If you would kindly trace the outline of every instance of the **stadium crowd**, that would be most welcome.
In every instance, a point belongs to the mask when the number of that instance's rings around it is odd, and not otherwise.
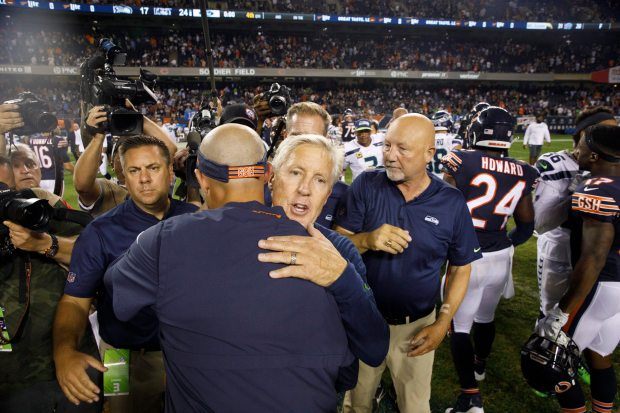
[[[616,115],[620,115],[620,92],[605,87],[573,89],[564,87],[534,88],[506,88],[482,86],[444,87],[439,86],[401,85],[386,84],[380,87],[335,87],[327,90],[305,85],[292,85],[292,94],[297,100],[315,102],[325,107],[330,114],[341,114],[349,107],[358,115],[389,114],[394,105],[405,107],[419,113],[430,114],[439,109],[446,109],[457,115],[464,115],[476,102],[486,101],[505,108],[518,115],[532,115],[543,112],[549,115],[576,116],[587,106],[602,105],[610,107]],[[199,109],[205,91],[194,85],[185,85],[181,83],[160,83],[155,89],[159,103],[152,105],[143,105],[139,108],[144,114],[159,119],[169,118],[174,123],[187,124],[190,115]],[[70,87],[43,87],[40,82],[16,84],[4,79],[0,99],[6,100],[12,98],[22,91],[29,90],[49,103],[52,111],[61,117],[78,119],[79,88],[75,83]],[[220,97],[224,104],[233,103],[251,103],[259,89],[241,84],[230,84],[218,87]]]
[[[212,37],[216,67],[312,68],[317,69],[375,69],[536,73],[584,73],[616,66],[620,53],[618,43],[593,45],[576,42],[572,36],[561,40],[559,45],[537,44],[530,41],[510,39],[481,46],[479,42],[456,40],[417,40],[413,42],[406,36],[387,35],[383,38],[336,34],[329,31],[316,34],[268,34],[260,32],[246,35],[218,33]],[[25,31],[14,28],[0,29],[0,36],[6,39],[0,50],[0,64],[27,64],[76,66],[95,50],[93,36],[85,34],[69,34],[65,32]],[[127,66],[207,67],[203,36],[198,32],[171,31],[167,33],[135,33],[112,37],[127,53]]]
[[[384,0],[375,2],[367,0],[333,0],[324,2],[315,0],[294,1],[290,0],[239,0],[219,1],[208,1],[209,8],[228,10],[245,10],[313,13],[321,14],[336,13],[346,15],[404,16],[472,20],[519,21],[545,21],[588,22],[613,21],[618,18],[618,11],[612,0],[580,1],[557,0],[541,3],[530,0],[504,0],[500,1],[484,0],[441,0],[430,2],[421,0],[388,2]],[[187,7],[198,8],[200,3],[196,0],[125,0],[123,4],[138,6]],[[94,0],[94,4],[119,4],[108,0]]]

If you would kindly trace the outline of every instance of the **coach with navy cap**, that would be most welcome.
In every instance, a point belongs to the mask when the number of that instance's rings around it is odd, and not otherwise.
[[[204,138],[199,150],[197,177],[210,209],[168,221],[142,233],[127,253],[106,273],[106,287],[113,292],[115,314],[122,319],[130,319],[144,307],[153,307],[160,324],[160,335],[167,373],[166,412],[207,411],[247,412],[298,411],[326,412],[335,410],[337,400],[335,385],[341,367],[349,366],[353,360],[335,292],[304,280],[294,278],[274,279],[269,274],[283,265],[258,262],[259,242],[275,235],[307,235],[306,230],[297,222],[287,219],[282,207],[268,208],[261,204],[264,184],[269,175],[269,166],[264,162],[265,150],[257,134],[246,126],[231,124],[217,127]],[[322,271],[354,275],[355,268],[340,256],[328,241],[316,245],[323,250]],[[350,290],[364,289],[361,282],[342,286],[353,304],[360,295]],[[297,265],[297,254],[287,253],[289,265]]]

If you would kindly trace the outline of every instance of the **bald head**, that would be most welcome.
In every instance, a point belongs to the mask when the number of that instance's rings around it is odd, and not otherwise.
[[[398,108],[397,108],[393,111],[392,120],[395,120],[402,116],[407,114],[408,113],[407,109],[400,107]]]
[[[387,133],[400,134],[406,134],[411,141],[417,144],[421,144],[425,146],[434,146],[434,142],[435,132],[433,123],[426,116],[415,113],[402,115],[390,125],[391,126]]]
[[[407,114],[400,117],[391,124],[385,136],[384,149],[384,163],[388,177],[393,181],[401,183],[418,180],[426,175],[426,166],[432,159],[435,152],[435,133],[433,124],[427,117],[420,114]]]
[[[223,182],[217,178],[208,176],[200,171],[200,157],[196,176],[202,190],[206,203],[203,207],[218,208],[230,202],[246,202],[255,201],[264,203],[264,185],[270,173],[260,168],[256,170],[252,167],[263,159],[265,152],[264,146],[256,132],[247,126],[232,123],[218,126],[206,135],[199,148],[200,154],[209,161],[230,167],[239,166],[249,166],[246,171],[242,176],[239,169],[236,178]],[[231,168],[226,168],[230,174]]]
[[[260,138],[255,131],[246,126],[238,124],[225,124],[219,126],[208,133],[202,141],[199,150],[206,159],[213,161],[217,163],[231,166],[248,165],[252,165],[258,162],[263,158],[265,151],[264,146]]]

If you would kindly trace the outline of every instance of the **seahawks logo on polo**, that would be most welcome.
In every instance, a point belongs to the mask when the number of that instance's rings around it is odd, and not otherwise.
[[[437,225],[439,224],[439,220],[432,216],[428,215],[423,219],[426,221],[434,224]]]

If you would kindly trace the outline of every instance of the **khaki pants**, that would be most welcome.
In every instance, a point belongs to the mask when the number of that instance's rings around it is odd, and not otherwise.
[[[130,373],[129,382],[130,388],[129,395],[106,397],[106,410],[113,413],[155,412],[153,413],[163,412],[163,400],[165,389],[165,376],[163,360],[163,355],[161,351],[152,351],[148,352],[138,351],[131,351],[130,356]],[[101,340],[100,350],[102,361],[106,349],[113,348],[113,347]]]
[[[387,358],[379,367],[373,368],[360,361],[359,368],[358,382],[355,388],[345,394],[343,407],[345,413],[371,413],[373,400],[385,366],[389,367],[396,392],[398,406],[401,413],[430,413],[431,380],[434,357],[434,352],[430,352],[422,356],[414,357],[407,357],[410,339],[425,326],[432,324],[435,320],[435,311],[429,315],[408,324],[398,325],[390,325],[390,343]]]

